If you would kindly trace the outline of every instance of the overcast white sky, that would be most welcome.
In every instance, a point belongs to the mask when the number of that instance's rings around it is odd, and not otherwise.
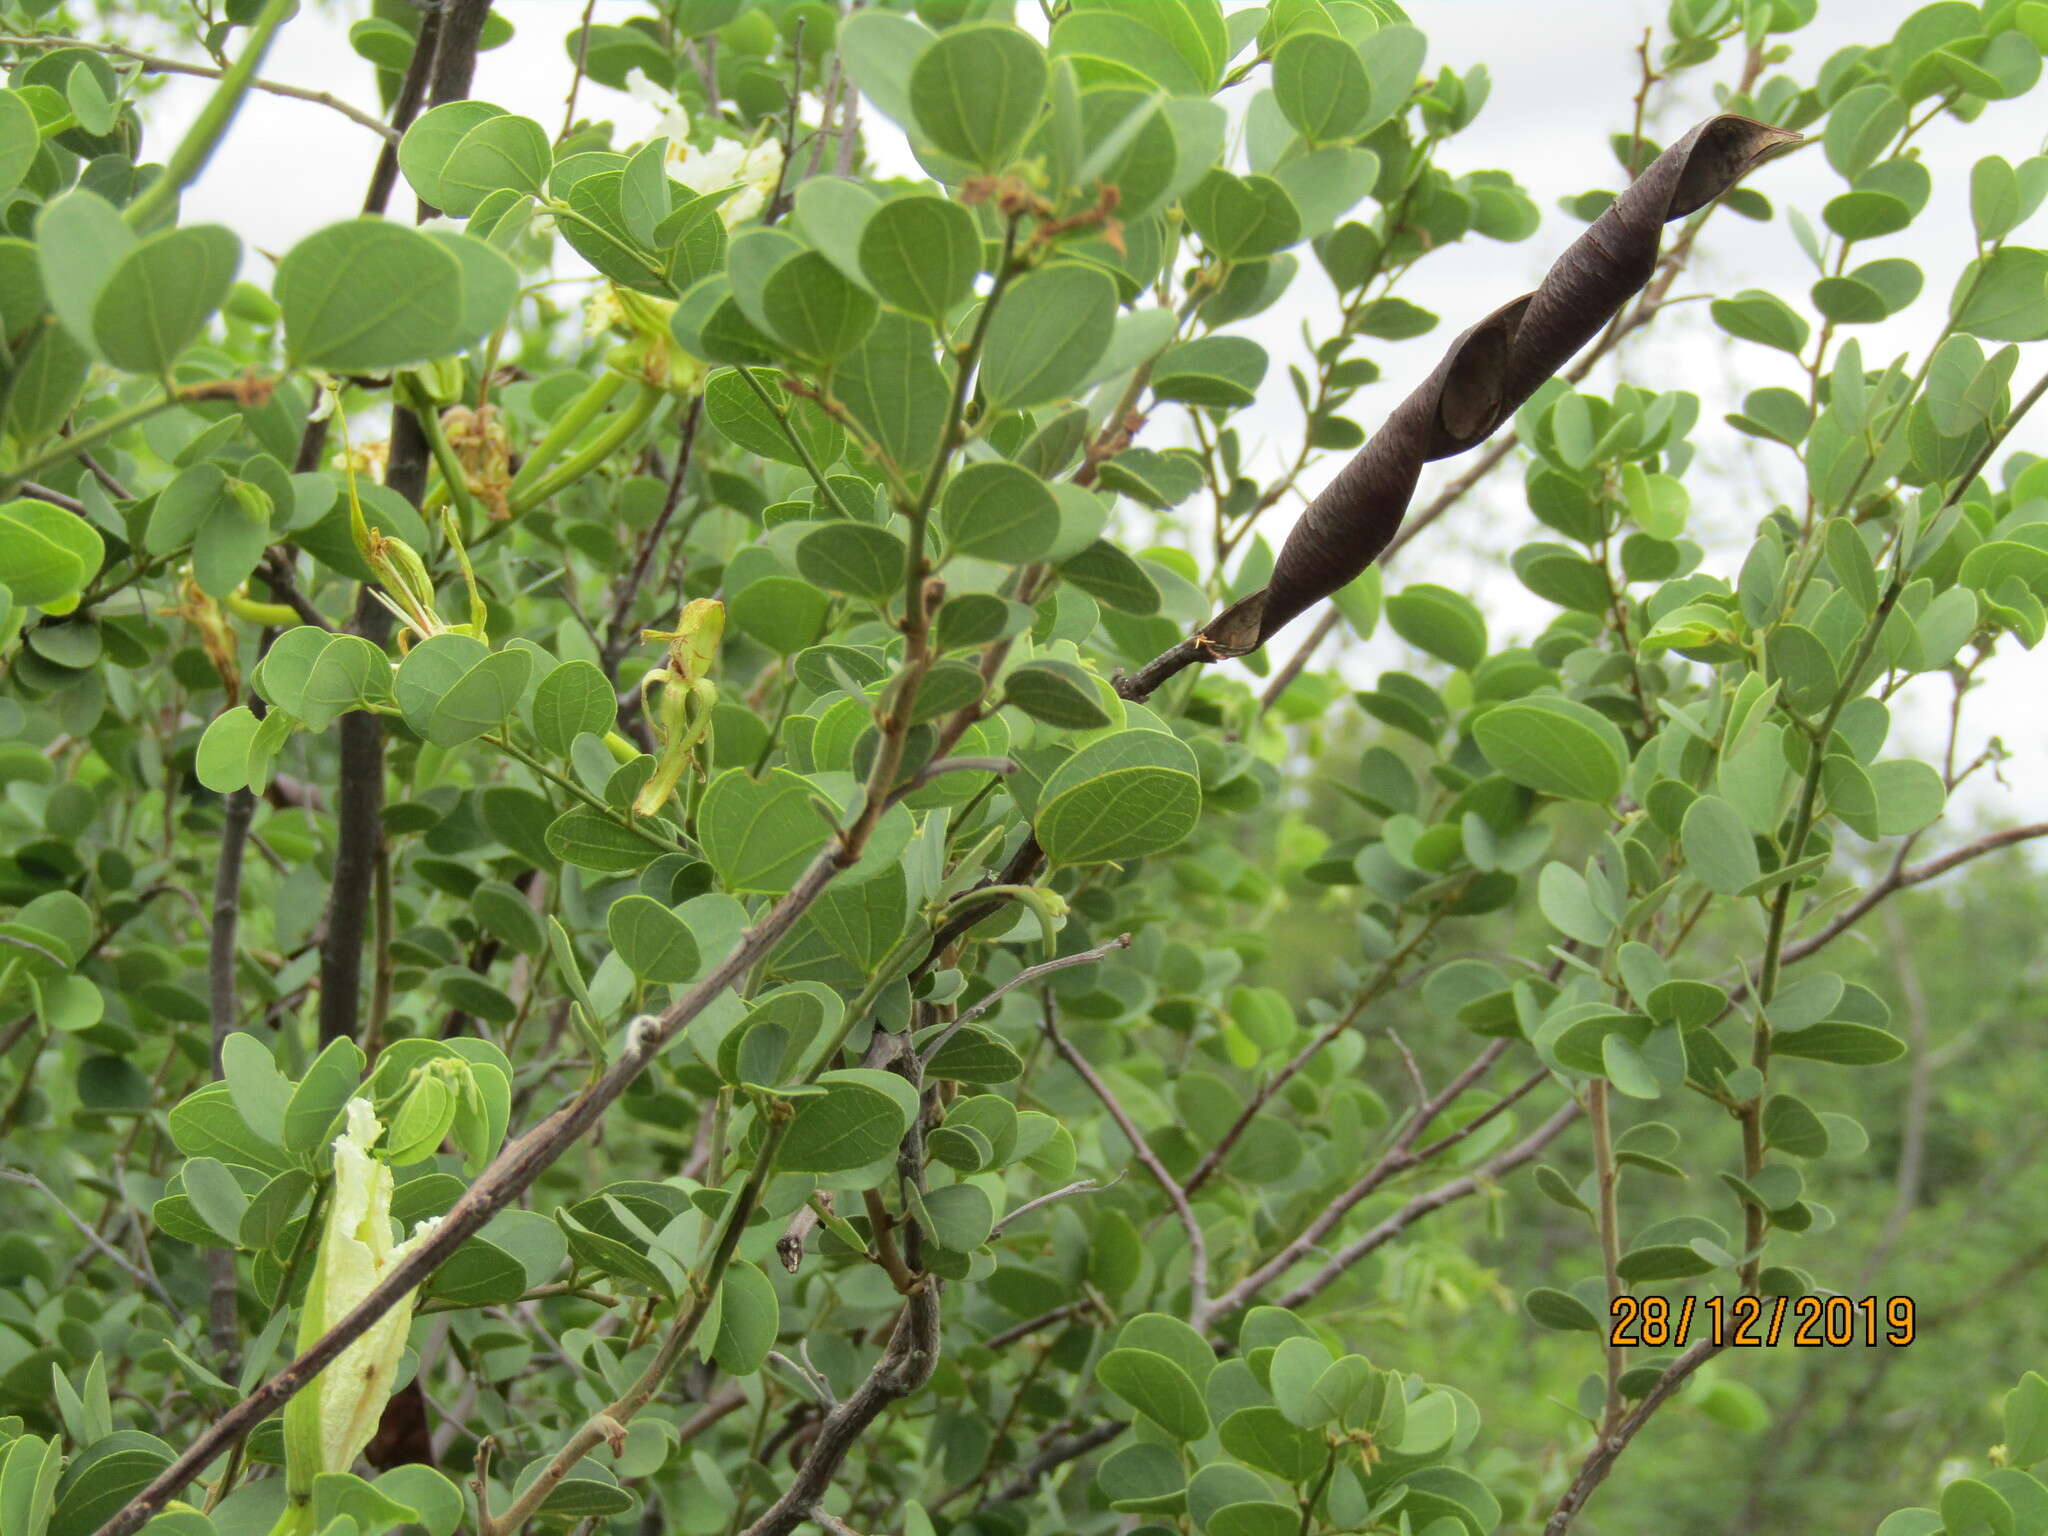
[[[1494,88],[1482,116],[1444,152],[1447,169],[1506,168],[1534,195],[1545,221],[1531,240],[1509,247],[1474,238],[1423,263],[1402,293],[1443,317],[1435,333],[1404,344],[1375,344],[1386,377],[1350,407],[1366,429],[1432,366],[1449,337],[1508,297],[1528,289],[1582,226],[1555,207],[1559,197],[1620,180],[1606,137],[1628,127],[1637,78],[1634,45],[1666,12],[1660,0],[1409,0],[1407,10],[1431,40],[1430,68],[1486,63]],[[1586,385],[1604,391],[1621,377],[1646,388],[1689,388],[1702,395],[1701,457],[1716,473],[1692,476],[1693,535],[1709,548],[1709,568],[1733,573],[1754,523],[1797,484],[1790,453],[1736,433],[1720,420],[1751,388],[1802,381],[1789,356],[1723,337],[1701,303],[1676,307],[1634,338]],[[354,211],[377,144],[372,134],[317,106],[257,94],[223,150],[185,200],[185,218],[225,222],[260,249],[278,253],[306,232]],[[1934,337],[1948,300],[1944,281],[1970,256],[1967,171],[1986,152],[2017,159],[2041,149],[2041,93],[2018,103],[1995,105],[1973,126],[1942,119],[1919,139],[1935,185],[1929,208],[1908,231],[1859,249],[1859,257],[1908,256],[1931,275],[1926,292],[1900,317],[1855,331],[1873,367]],[[1504,569],[1514,543],[1543,533],[1521,502],[1518,473],[1504,465],[1491,484],[1389,568],[1388,588],[1427,578],[1479,593],[1498,641],[1534,634],[1552,613]],[[1984,776],[1967,798],[1965,816],[1999,821],[2048,819],[2046,657],[2010,647],[1966,717],[1966,757],[1996,733],[2016,755],[2003,786]],[[549,125],[559,124],[571,69],[563,38],[581,16],[575,0],[500,0],[518,35],[481,61],[475,94]],[[1300,351],[1301,322],[1329,314],[1330,294],[1305,247],[1300,278],[1285,302],[1245,326],[1276,354],[1263,396],[1242,426],[1256,473],[1272,473],[1299,438],[1299,417],[1283,365]],[[1723,212],[1714,221],[1677,293],[1722,295],[1758,286],[1798,295],[1815,277],[1782,218],[1762,226]],[[272,78],[331,91],[374,111],[372,70],[348,48],[347,26],[368,4],[310,7],[283,31],[263,72]],[[1918,0],[1823,0],[1818,21],[1790,38],[1795,54],[1783,68],[1805,81],[1842,45],[1883,42]],[[1652,95],[1649,134],[1667,143],[1715,108],[1711,85],[1732,79],[1739,62],[1732,52]],[[1816,150],[1768,165],[1752,183],[1775,202],[1815,209],[1842,186]],[[1921,679],[1896,701],[1893,750],[1934,751],[1949,699],[1945,678]],[[149,104],[153,152],[159,157],[204,99],[211,82],[172,78]],[[622,94],[586,85],[583,112],[614,117],[627,140],[645,133],[647,112]],[[1412,660],[1403,643],[1385,631],[1346,660],[1360,680]],[[2012,445],[2048,452],[2048,423],[2028,423]],[[600,23],[644,9],[630,0],[596,0]],[[1417,503],[1463,466],[1454,459],[1427,472]],[[2021,388],[2048,360],[2037,343],[2018,369]],[[1311,491],[1336,472],[1342,456],[1330,455],[1309,474]],[[878,145],[884,164],[916,174],[904,150]],[[1278,508],[1266,533],[1276,541],[1296,509]],[[2046,212],[2016,238],[2041,244]]]

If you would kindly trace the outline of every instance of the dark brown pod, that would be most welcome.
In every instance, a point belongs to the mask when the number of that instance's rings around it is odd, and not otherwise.
[[[1400,526],[1424,463],[1467,451],[1493,434],[1536,390],[1601,330],[1650,279],[1656,269],[1662,226],[1719,198],[1764,159],[1800,140],[1796,133],[1729,113],[1699,125],[1664,152],[1559,257],[1536,290],[1503,306],[1458,336],[1432,374],[1392,411],[1369,440],[1306,510],[1283,544],[1269,586],[1223,611],[1177,652],[1182,664],[1242,655],[1256,649],[1294,617],[1357,577],[1383,552]]]

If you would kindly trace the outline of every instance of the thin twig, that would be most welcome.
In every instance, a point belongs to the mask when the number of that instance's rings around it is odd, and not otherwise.
[[[1184,1191],[1165,1167],[1106,1082],[1061,1033],[1048,992],[1042,1012],[1042,1026],[1049,1044],[1090,1088],[1130,1144],[1134,1154],[1171,1202],[1186,1239],[1189,1254],[1190,1324],[1200,1330],[1209,1318],[1210,1306],[1207,1295],[1208,1269],[1206,1239]]]
[[[1078,1180],[1028,1201],[1008,1213],[992,1227],[988,1241],[993,1242],[1012,1224],[1027,1213],[1073,1195],[1098,1193],[1112,1187],[1121,1180],[1124,1171],[1120,1171],[1107,1182],[1098,1184],[1091,1179]]]
[[[226,73],[223,69],[146,53],[120,44],[63,36],[43,36],[0,34],[0,46],[37,49],[80,48],[114,56],[138,64],[145,73],[181,75],[218,80]],[[315,90],[259,78],[249,80],[249,88],[279,97],[304,101],[325,107],[396,144],[400,133],[380,119],[325,91]]]
[[[1094,963],[1117,951],[1129,948],[1133,936],[1127,933],[1092,949],[1069,956],[1060,957],[1025,968],[997,987],[953,1021],[920,1054],[920,1066],[927,1066],[959,1029],[983,1016],[1012,992],[1060,971]]]

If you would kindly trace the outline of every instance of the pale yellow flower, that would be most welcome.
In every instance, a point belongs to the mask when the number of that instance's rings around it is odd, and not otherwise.
[[[419,1223],[410,1239],[394,1243],[390,1207],[395,1184],[391,1168],[371,1154],[384,1129],[368,1101],[355,1097],[346,1106],[347,1129],[334,1143],[333,1174],[324,1226],[302,1312],[297,1344],[302,1353],[336,1325],[438,1224],[438,1218]],[[411,1323],[415,1293],[409,1293],[349,1346],[288,1404],[285,1411],[286,1477],[290,1502],[287,1517],[310,1501],[316,1475],[349,1471],[376,1432],[393,1387]]]

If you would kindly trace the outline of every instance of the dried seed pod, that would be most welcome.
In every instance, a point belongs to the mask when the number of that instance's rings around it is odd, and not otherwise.
[[[1430,376],[1391,412],[1372,437],[1305,511],[1282,546],[1269,586],[1232,606],[1141,673],[1152,686],[1189,663],[1242,655],[1258,648],[1286,623],[1360,574],[1383,552],[1400,526],[1424,463],[1467,451],[1493,434],[1548,379],[1603,328],[1655,273],[1663,224],[1696,211],[1726,192],[1762,160],[1800,140],[1798,133],[1726,113],[1707,120],[1668,148],[1559,257],[1536,290],[1501,307],[1458,336]]]

